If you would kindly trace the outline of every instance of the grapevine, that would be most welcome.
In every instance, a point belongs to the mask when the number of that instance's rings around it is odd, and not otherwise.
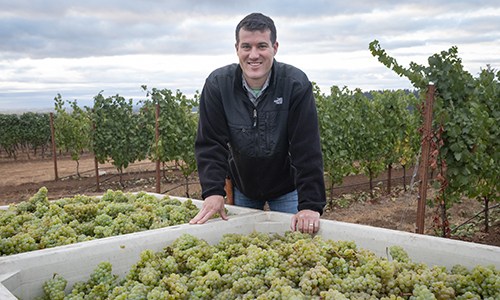
[[[322,152],[324,165],[325,179],[330,182],[330,194],[329,199],[333,202],[333,188],[335,184],[342,185],[344,176],[356,171],[352,156],[354,146],[356,142],[353,131],[355,121],[361,121],[355,116],[356,108],[352,103],[351,99],[355,97],[360,99],[361,95],[360,91],[353,92],[344,87],[342,90],[335,86],[331,87],[331,94],[328,96],[321,94],[318,86],[313,84],[318,113]],[[337,122],[340,118],[344,122]],[[333,203],[328,204],[333,208]]]
[[[26,112],[19,116],[14,114],[7,115],[3,114],[0,114],[0,136],[0,144],[10,157],[17,159],[16,151],[21,147],[26,150],[29,158],[30,158],[29,151],[30,148],[34,150],[35,156],[38,147],[40,147],[42,151],[42,159],[50,139],[50,118],[48,113],[41,114],[41,113]]]
[[[80,178],[79,167],[80,153],[88,149],[90,149],[91,123],[88,112],[78,106],[76,100],[72,101],[65,101],[71,106],[71,113],[68,113],[64,107],[64,102],[61,95],[59,93],[58,96],[54,98],[55,105],[55,109],[57,113],[54,123],[55,139],[56,145],[58,149],[63,151],[68,150],[71,154],[72,160],[76,161],[77,165],[77,174]]]
[[[401,90],[397,91],[373,92],[371,101],[358,89],[352,91],[345,87],[341,89],[333,85],[328,96],[321,94],[318,87],[313,84],[318,113],[325,177],[329,183],[332,194],[334,184],[341,185],[345,176],[362,172],[370,179],[370,190],[373,191],[373,179],[387,167],[390,171],[394,163],[402,160],[403,152],[408,156],[415,156],[416,147],[417,125],[421,120],[417,114],[413,113],[408,109],[416,105],[417,100],[413,94],[407,95]],[[405,152],[398,150],[404,142]],[[354,161],[359,161],[359,165],[355,167]],[[408,159],[403,161],[406,165]]]
[[[127,100],[123,97],[119,95],[106,98],[100,93],[94,97],[93,116],[95,127],[93,134],[93,149],[98,160],[101,164],[112,159],[111,163],[116,167],[120,175],[120,182],[123,187],[123,169],[127,167],[131,163],[145,159],[149,143],[153,138],[142,114],[133,114],[133,99]]]
[[[470,271],[458,264],[450,270],[439,266],[429,267],[421,263],[413,262],[401,246],[389,247],[391,258],[381,258],[366,250],[358,248],[353,241],[339,241],[325,240],[320,236],[315,236],[287,231],[284,235],[255,232],[248,234],[225,234],[217,245],[210,245],[204,240],[189,234],[184,234],[162,250],[155,253],[150,250],[143,251],[140,258],[122,279],[112,274],[111,264],[107,262],[100,263],[87,281],[76,282],[68,295],[62,296],[67,281],[61,276],[48,280],[44,287],[45,295],[35,298],[41,300],[55,299],[50,295],[57,295],[58,299],[146,299],[150,300],[171,299],[307,299],[323,300],[330,299],[411,299],[497,299],[500,292],[500,272],[492,266],[477,266]]]
[[[156,105],[159,105],[159,133],[158,144],[153,143],[151,153],[157,153],[157,155],[150,155],[152,161],[160,160],[162,162],[174,162],[175,166],[182,172],[186,185],[186,197],[190,197],[189,192],[189,176],[197,170],[195,154],[193,147],[196,135],[198,115],[191,113],[193,108],[197,106],[197,100],[189,99],[178,90],[174,93],[168,89],[159,90],[154,87],[151,91],[147,90],[147,86],[143,86],[143,88],[151,98],[143,101],[142,113],[147,119],[149,124],[153,124],[155,120],[154,114]]]
[[[496,72],[488,65],[476,79],[470,73],[466,71],[458,54],[457,46],[453,46],[448,50],[428,57],[428,66],[419,65],[413,62],[406,68],[401,66],[380,47],[379,42],[375,40],[369,46],[373,56],[377,57],[380,62],[400,75],[408,78],[416,88],[423,90],[432,81],[435,86],[435,96],[433,108],[433,125],[439,146],[433,150],[431,160],[431,168],[442,165],[435,186],[440,192],[434,201],[440,205],[442,222],[439,226],[443,231],[443,237],[449,232],[449,228],[446,212],[453,204],[459,202],[462,196],[477,199],[484,202],[487,207],[490,201],[500,202],[498,191],[500,183],[500,171],[498,167],[500,160],[498,148],[500,144],[499,108],[500,84],[500,72]],[[485,232],[488,230],[487,212],[485,218]]]

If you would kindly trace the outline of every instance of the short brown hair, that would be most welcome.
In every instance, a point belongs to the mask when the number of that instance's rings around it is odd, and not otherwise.
[[[239,24],[237,25],[235,35],[237,44],[239,44],[239,32],[241,28],[248,31],[254,31],[258,30],[262,32],[269,28],[270,32],[270,39],[273,46],[277,39],[277,35],[276,28],[272,19],[271,18],[260,13],[251,13],[241,20]]]

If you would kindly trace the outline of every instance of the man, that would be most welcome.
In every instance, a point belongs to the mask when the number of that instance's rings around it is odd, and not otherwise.
[[[244,18],[236,28],[236,50],[240,64],[232,64],[215,70],[207,79],[200,98],[200,116],[195,146],[198,169],[204,202],[200,211],[189,224],[202,224],[218,211],[223,219],[227,220],[224,210],[225,180],[227,175],[234,185],[234,205],[263,209],[266,202],[272,210],[296,214],[292,217],[291,230],[312,234],[318,230],[319,222],[326,200],[321,149],[316,108],[311,83],[302,71],[292,66],[274,60],[277,51],[276,30],[273,20],[259,13],[252,13]]]

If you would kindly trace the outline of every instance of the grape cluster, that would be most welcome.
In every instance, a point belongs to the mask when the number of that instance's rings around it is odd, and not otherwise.
[[[389,249],[392,258],[381,258],[366,250],[358,249],[354,241],[339,241],[325,240],[320,236],[313,237],[297,232],[287,232],[283,235],[254,232],[250,234],[225,234],[217,245],[210,245],[204,240],[188,234],[183,235],[161,251],[155,253],[150,250],[143,251],[139,260],[121,280],[112,275],[110,263],[101,263],[86,282],[77,282],[70,294],[61,297],[62,278],[56,277],[57,281],[50,279],[44,287],[45,295],[35,300],[81,300],[86,299],[133,300],[214,299],[218,300],[241,299],[313,299],[317,300],[366,299],[400,300],[453,299],[500,299],[500,272],[492,266],[478,266],[469,271],[461,265],[456,265],[450,270],[437,266],[429,267],[424,264],[412,262],[402,247],[394,246]]]
[[[4,256],[41,249],[48,248],[112,236],[188,223],[199,211],[190,199],[183,202],[166,196],[161,199],[144,192],[133,194],[109,190],[100,198],[78,195],[72,198],[64,198],[53,201],[47,201],[47,190],[44,186],[29,201],[10,205],[8,210],[0,210],[0,256]]]

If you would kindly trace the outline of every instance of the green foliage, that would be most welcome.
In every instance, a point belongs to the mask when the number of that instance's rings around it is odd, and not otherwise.
[[[426,91],[426,85],[432,82],[435,86],[435,100],[433,110],[433,127],[437,133],[433,137],[432,142],[437,143],[435,155],[441,166],[437,187],[441,186],[440,191],[439,202],[447,209],[460,200],[461,196],[484,198],[499,201],[498,191],[500,180],[500,156],[499,152],[500,138],[500,131],[499,127],[500,115],[499,111],[500,105],[500,71],[496,75],[489,67],[476,78],[464,69],[456,46],[429,57],[427,67],[411,62],[409,68],[403,68],[379,46],[376,40],[369,44],[371,52],[381,62],[389,68],[393,69],[398,75],[407,77],[415,87]]]
[[[0,143],[5,150],[11,155],[15,155],[15,146],[23,139],[19,133],[21,129],[20,121],[18,116],[13,114],[9,115],[5,115],[1,114],[0,117],[0,126],[3,130],[0,130]]]
[[[0,114],[0,126],[2,129],[0,132],[0,144],[7,152],[11,156],[17,159],[16,151],[21,144],[26,149],[36,149],[45,146],[50,140],[50,119],[49,114],[42,114],[30,112],[26,112],[19,116],[14,114],[8,115]]]
[[[475,82],[475,86],[478,99],[477,106],[473,108],[473,113],[476,117],[477,135],[476,142],[472,149],[473,153],[472,159],[475,166],[472,170],[473,181],[478,183],[471,187],[470,191],[470,195],[479,199],[486,197],[491,196],[490,200],[498,202],[500,196],[497,191],[500,184],[500,145],[500,71],[496,74],[489,68],[482,71]]]
[[[19,119],[21,127],[21,140],[25,142],[30,145],[34,149],[40,146],[44,146],[49,142],[51,133],[50,128],[50,118],[49,114],[41,114],[30,112],[26,112],[21,115]]]
[[[69,104],[71,109],[69,113],[66,110],[64,106],[65,102],[59,93],[58,96],[54,98],[55,104],[55,109],[57,114],[54,120],[54,129],[56,144],[57,148],[63,151],[70,151],[72,159],[77,162],[80,158],[80,153],[85,150],[90,148],[91,133],[92,127],[88,111],[79,107],[76,100],[72,101],[65,101]]]
[[[94,97],[93,118],[95,129],[93,136],[93,147],[97,158],[100,163],[111,160],[111,162],[122,174],[123,168],[127,168],[129,164],[146,157],[148,142],[153,140],[150,130],[145,121],[144,115],[133,113],[133,103],[132,99],[128,100],[118,95],[106,98],[100,93]],[[120,175],[120,180],[122,183],[122,178]]]
[[[315,85],[315,97],[319,120],[320,133],[324,165],[325,178],[331,182],[332,188],[334,184],[341,185],[344,177],[354,171],[353,150],[356,146],[355,136],[353,130],[357,121],[355,107],[350,103],[354,93],[345,87],[341,90],[336,86],[331,86],[331,94],[328,96],[319,93],[319,89]],[[355,95],[359,96],[359,92]]]
[[[410,113],[409,107],[417,105],[417,98],[412,94],[405,95],[402,89],[395,91],[386,91],[383,93],[372,93],[376,109],[381,118],[381,124],[380,133],[383,137],[382,154],[385,165],[391,165],[416,156],[416,151],[419,147],[419,143],[414,143],[418,140],[419,134],[416,128],[421,124],[422,119],[418,118],[418,114],[414,114]],[[397,151],[401,145],[406,145],[408,150],[414,150],[407,153]]]
[[[417,128],[422,121],[421,117],[409,109],[417,104],[417,98],[412,94],[408,94],[401,90],[396,91],[374,92],[370,98],[365,95],[358,89],[351,91],[345,87],[341,89],[336,86],[331,86],[331,94],[327,96],[320,94],[319,89],[314,84],[316,103],[318,113],[324,165],[325,179],[331,183],[330,189],[332,190],[334,184],[341,185],[344,177],[354,173],[364,172],[372,180],[389,165],[397,163],[407,164],[412,162],[420,146],[419,133]],[[358,162],[359,166],[354,168],[354,162]]]
[[[383,117],[378,108],[378,103],[370,101],[366,98],[358,98],[354,103],[358,110],[358,119],[359,121],[356,127],[356,136],[357,146],[354,153],[354,157],[359,163],[363,173],[368,176],[371,182],[373,178],[377,177],[379,173],[383,172],[385,170],[385,166],[383,158],[384,151],[386,146],[385,131],[388,129],[383,127],[384,123]],[[373,189],[372,185],[370,184],[371,190]]]
[[[154,125],[156,105],[159,105],[159,116],[158,123],[160,135],[157,144],[153,142],[150,158],[154,161],[159,160],[163,162],[168,162],[173,161],[182,172],[187,182],[189,175],[196,171],[196,160],[194,150],[194,145],[198,119],[198,115],[192,112],[193,108],[197,106],[196,100],[189,99],[178,90],[174,95],[172,91],[168,89],[159,90],[153,87],[152,91],[146,93],[151,96],[151,99],[145,100],[141,112],[148,117],[149,123]],[[188,186],[186,184],[186,196],[189,197]],[[145,86],[142,89],[147,90]]]

